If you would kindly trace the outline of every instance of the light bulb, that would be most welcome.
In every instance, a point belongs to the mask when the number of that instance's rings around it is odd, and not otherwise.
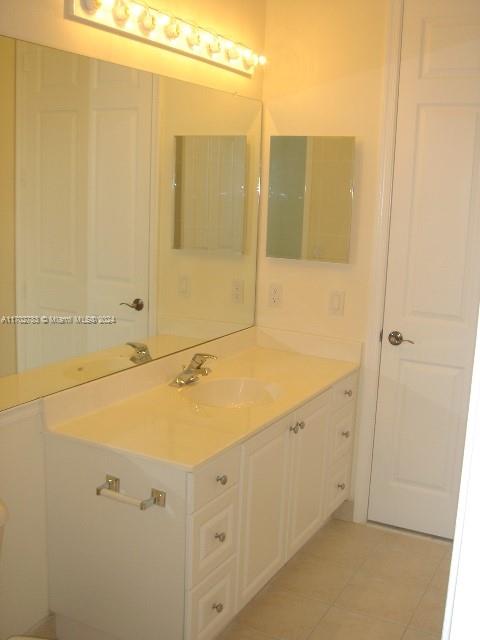
[[[164,26],[168,25],[171,19],[170,16],[169,16],[165,14],[161,14],[158,18],[158,23],[163,26]]]
[[[213,35],[210,32],[204,31],[201,34],[201,39],[207,46],[213,43],[215,39]]]
[[[210,55],[214,55],[219,53],[221,49],[221,45],[219,39],[213,36],[212,35],[212,39],[207,45],[207,49]]]
[[[193,32],[193,28],[191,25],[184,23],[181,26],[181,32],[186,39],[187,39],[191,36]]]
[[[154,30],[156,26],[156,19],[154,15],[150,11],[148,7],[146,7],[140,16],[138,22],[139,20],[139,25],[142,30],[143,31],[148,34]]]
[[[101,7],[102,5],[102,1],[100,0],[82,0],[81,4],[86,12],[92,14],[96,13]]]
[[[201,42],[201,38],[198,29],[192,29],[190,34],[186,39],[188,44],[190,48],[194,50],[198,50],[200,46]]]
[[[177,39],[180,35],[180,27],[178,23],[175,19],[173,19],[169,21],[169,22],[164,28],[165,33],[168,39],[173,40]]]
[[[130,16],[130,10],[129,6],[125,0],[116,0],[115,4],[113,8],[113,16],[115,21],[120,25],[124,25],[128,20]]]
[[[130,12],[131,16],[138,19],[141,15],[147,11],[148,11],[148,7],[144,6],[141,4],[135,3],[131,3],[130,6]]]
[[[247,49],[246,48],[243,52],[243,62],[246,69],[251,69],[251,67],[255,65],[254,64],[253,56],[251,51]]]
[[[266,56],[262,55],[260,55],[258,59],[259,64],[263,66],[267,64],[267,60]]]
[[[238,49],[235,45],[235,43],[230,40],[225,40],[224,38],[223,42],[223,46],[224,52],[228,60],[231,61],[236,59],[239,57],[239,53]]]

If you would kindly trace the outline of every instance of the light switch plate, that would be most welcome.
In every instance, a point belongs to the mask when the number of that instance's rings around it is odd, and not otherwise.
[[[333,316],[344,316],[345,299],[345,290],[331,290],[329,298],[329,314]]]
[[[232,301],[237,304],[244,304],[244,292],[245,284],[243,280],[232,280]]]

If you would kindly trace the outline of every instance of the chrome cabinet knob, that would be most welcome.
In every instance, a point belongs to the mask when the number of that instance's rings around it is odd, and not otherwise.
[[[350,436],[350,431],[348,430],[344,431],[342,431],[341,435],[346,438],[348,439]]]
[[[120,306],[124,305],[129,307],[137,311],[139,311],[143,310],[144,306],[144,301],[139,298],[135,298],[132,303],[122,302],[121,301]]]
[[[344,394],[345,396],[352,397],[353,393],[354,392],[350,389],[346,390],[345,389]]]
[[[388,338],[389,343],[394,346],[398,346],[402,344],[403,342],[407,342],[411,344],[415,344],[412,340],[406,339],[405,339],[400,331],[398,331],[394,330],[389,333]]]
[[[345,491],[346,485],[345,483],[339,483],[338,485],[337,483],[337,488],[343,491],[344,489]]]
[[[214,611],[215,609],[217,613],[221,613],[223,611],[224,607],[225,606],[221,603],[215,603],[211,606]]]
[[[298,434],[299,430],[299,426],[297,422],[294,426],[290,426],[289,430],[295,434]]]
[[[214,537],[220,541],[221,543],[225,542],[226,538],[226,533],[224,532],[220,532],[222,533],[216,533]]]
[[[299,421],[301,422],[297,422],[297,426],[302,430],[304,429],[306,425],[305,421]]]
[[[217,475],[216,480],[216,481],[222,485],[226,485],[228,482],[228,476],[224,474],[222,475]]]

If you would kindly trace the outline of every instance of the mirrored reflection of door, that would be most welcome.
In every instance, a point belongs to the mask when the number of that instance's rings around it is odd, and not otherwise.
[[[74,324],[18,327],[18,371],[145,337],[148,333],[148,311],[138,312],[119,304],[140,297],[148,303],[148,284],[152,76],[143,72],[25,43],[17,44],[17,314],[68,317],[90,315],[116,316],[116,323],[102,326]]]
[[[480,229],[480,5],[476,0],[406,0],[405,5],[391,226],[379,395],[368,519],[440,536],[452,537],[455,523],[479,300],[480,278],[479,257]],[[388,336],[393,330],[403,334],[403,342],[398,334]]]

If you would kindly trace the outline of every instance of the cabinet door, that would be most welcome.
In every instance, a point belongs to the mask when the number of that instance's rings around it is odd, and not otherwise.
[[[285,522],[286,514],[289,429],[294,423],[294,415],[285,418],[249,440],[243,445],[241,533],[241,548],[239,568],[239,606],[243,606],[276,572],[285,563]]]
[[[302,546],[321,525],[323,520],[324,480],[328,434],[329,410],[330,393],[326,392],[305,405],[297,411],[295,431],[291,432],[291,472],[290,476],[289,515],[287,553],[288,559]]]

